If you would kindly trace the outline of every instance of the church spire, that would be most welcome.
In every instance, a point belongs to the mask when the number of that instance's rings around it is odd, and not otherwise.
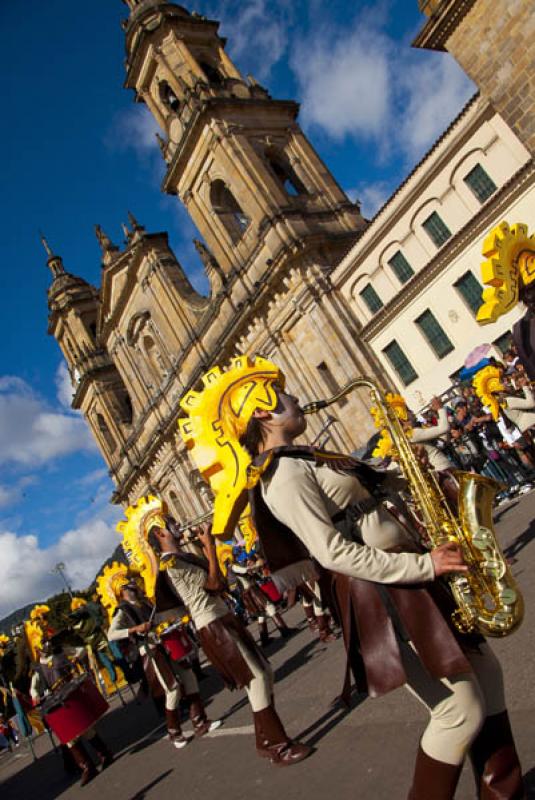
[[[109,236],[105,233],[100,225],[96,224],[94,227],[96,237],[99,243],[103,256],[103,264],[109,264],[114,259],[119,250],[119,249],[112,241]]]
[[[65,271],[61,257],[54,254],[44,234],[40,233],[40,238],[47,255],[47,264],[51,271],[54,279],[59,277],[61,275],[65,274]]]

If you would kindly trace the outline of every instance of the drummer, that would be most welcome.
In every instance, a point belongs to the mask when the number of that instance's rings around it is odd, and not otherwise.
[[[67,658],[60,645],[56,644],[50,638],[43,641],[39,655],[39,661],[34,670],[31,681],[30,694],[34,705],[40,704],[42,700],[61,687],[70,683],[75,676],[74,663]],[[76,764],[82,772],[80,786],[84,786],[98,774],[95,766],[84,747],[83,740],[87,740],[96,752],[103,770],[113,761],[113,756],[108,747],[96,730],[92,727],[85,731],[83,735],[76,737],[67,743],[67,747]]]
[[[108,640],[113,641],[130,640],[138,647],[149,686],[153,697],[165,696],[165,712],[169,739],[177,749],[183,748],[191,741],[191,737],[185,736],[181,730],[179,706],[182,692],[189,705],[189,714],[195,736],[200,737],[220,727],[221,720],[210,721],[207,717],[200,693],[197,679],[191,667],[173,660],[172,667],[164,648],[147,638],[154,613],[154,607],[147,599],[133,578],[118,588],[119,603],[115,611],[108,633]]]

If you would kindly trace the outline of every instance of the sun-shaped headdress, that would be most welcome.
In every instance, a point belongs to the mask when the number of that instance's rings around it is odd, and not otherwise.
[[[502,382],[502,370],[496,366],[489,365],[476,373],[473,379],[473,386],[477,395],[485,406],[489,407],[494,420],[497,421],[500,414],[500,401],[495,397],[496,393],[503,391],[505,387]]]
[[[4,654],[9,645],[10,641],[10,637],[4,634],[0,634],[0,657]]]
[[[115,562],[106,566],[97,578],[96,585],[96,590],[99,596],[101,603],[106,610],[110,621],[111,621],[119,600],[119,594],[122,587],[129,583],[130,577],[128,566],[125,564]]]
[[[166,523],[164,517],[167,513],[167,506],[161,498],[150,495],[138,499],[138,501],[126,509],[126,520],[121,520],[116,527],[123,537],[122,546],[132,571],[140,574],[144,584],[146,596],[150,599],[154,598],[156,580],[159,568],[158,558],[148,543],[148,535],[152,526],[165,527]]]
[[[511,310],[518,303],[520,285],[527,286],[535,280],[535,235],[528,236],[528,229],[525,224],[519,223],[510,226],[504,221],[490,231],[483,243],[482,254],[486,259],[481,265],[482,280],[486,287],[482,296],[483,302],[477,313],[477,321],[482,325],[494,322],[501,316]]]
[[[86,605],[87,605],[87,600],[83,598],[79,597],[73,597],[71,601],[71,612],[75,611],[80,608]]]
[[[47,617],[50,612],[50,607],[45,604],[41,604],[33,607],[33,608],[30,612],[30,620],[34,621],[38,620],[45,621]]]
[[[284,388],[284,377],[280,369],[270,361],[258,356],[254,359],[241,355],[233,359],[229,368],[223,372],[217,365],[202,376],[203,391],[190,391],[180,400],[180,405],[189,417],[178,420],[180,432],[193,460],[204,478],[210,484],[215,496],[212,530],[214,535],[223,536],[231,535],[247,502],[246,488],[247,470],[252,458],[239,441],[256,409],[274,411],[278,402],[274,384]]]
[[[381,429],[381,437],[378,441],[372,453],[374,457],[386,458],[392,454],[393,446],[393,442],[383,414],[379,408],[375,407],[371,407],[370,412],[374,420],[375,427]],[[398,418],[403,421],[408,421],[408,411],[405,399],[400,394],[387,393],[385,397],[386,401],[395,412]]]
[[[39,652],[42,648],[44,631],[43,627],[36,620],[26,620],[24,623],[24,635],[28,649],[31,655],[33,661],[37,661],[39,657]]]

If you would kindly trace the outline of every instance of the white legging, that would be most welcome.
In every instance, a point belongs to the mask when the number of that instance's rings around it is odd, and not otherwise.
[[[186,668],[175,662],[173,668],[182,687],[186,696],[198,693],[199,689],[197,679],[191,668]],[[165,708],[168,710],[174,710],[179,707],[181,693],[179,688],[169,689],[162,675],[158,669],[156,662],[153,662],[154,671],[159,682],[165,693]]]
[[[498,714],[506,709],[502,669],[497,658],[486,643],[480,645],[479,652],[466,653],[474,672],[459,675],[452,678],[435,679],[430,677],[410,643],[400,642],[400,648],[408,680],[405,687],[430,711],[430,719],[421,740],[421,746],[425,753],[434,759],[454,765],[462,763],[486,716]]]

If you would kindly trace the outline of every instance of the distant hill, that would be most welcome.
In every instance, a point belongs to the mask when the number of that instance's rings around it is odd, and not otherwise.
[[[0,633],[4,633],[10,635],[13,628],[23,622],[28,616],[31,609],[38,603],[44,603],[51,606],[55,605],[58,599],[62,595],[55,595],[48,598],[37,601],[20,608],[14,611],[4,618],[0,620]],[[90,585],[84,589],[77,588],[74,593],[78,593],[90,596],[95,590],[96,586],[96,579],[104,568],[115,561],[121,563],[128,563],[121,544],[118,544],[112,554],[101,566],[96,573],[94,578]]]

